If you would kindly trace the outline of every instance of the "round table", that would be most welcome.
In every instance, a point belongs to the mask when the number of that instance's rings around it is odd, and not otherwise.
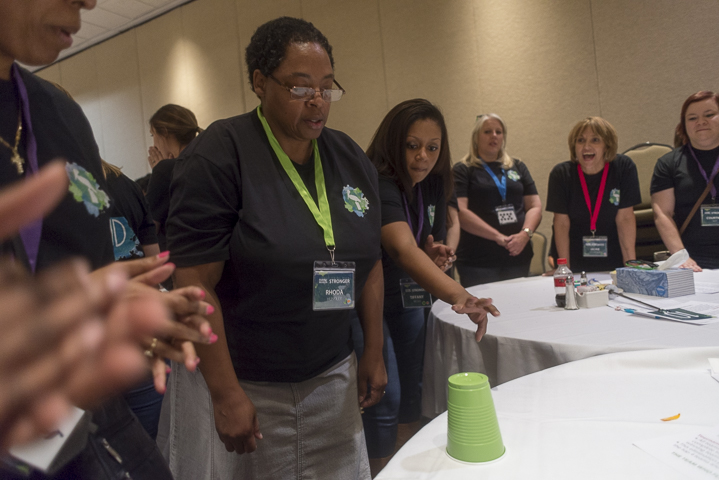
[[[677,480],[686,477],[634,445],[635,442],[667,436],[678,437],[716,428],[719,424],[719,382],[711,377],[708,358],[719,358],[719,346],[694,348],[627,352],[604,355],[558,366],[505,383],[491,390],[506,451],[504,456],[492,463],[471,465],[458,462],[446,455],[447,429],[447,413],[438,416],[405,444],[376,478],[380,480],[401,479],[466,480],[473,479],[628,479]],[[664,422],[660,420],[680,413],[680,419]]]
[[[475,342],[474,333],[477,327],[464,315],[458,315],[444,302],[436,301],[428,317],[423,379],[422,414],[430,419],[446,410],[447,379],[450,375],[460,372],[480,372],[486,374],[493,386],[542,370],[569,362],[603,354],[625,351],[719,345],[719,323],[707,325],[693,325],[676,322],[651,319],[604,307],[571,311],[556,307],[554,300],[553,279],[549,277],[531,277],[471,287],[467,290],[479,297],[490,297],[502,314],[498,318],[490,317],[487,333],[480,343]],[[682,302],[696,299],[719,304],[719,294],[699,294],[668,299],[631,294],[635,297],[660,306],[669,301]],[[719,283],[719,269],[695,274],[694,281]]]

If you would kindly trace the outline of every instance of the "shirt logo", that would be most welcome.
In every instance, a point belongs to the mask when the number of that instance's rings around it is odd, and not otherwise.
[[[510,180],[515,181],[519,181],[520,179],[520,175],[514,170],[510,170],[507,172],[507,176],[508,176]]]
[[[615,188],[610,191],[609,198],[609,202],[616,206],[618,206],[620,201],[620,190]]]
[[[348,185],[343,187],[342,194],[345,203],[345,207],[349,212],[353,212],[360,217],[364,217],[365,212],[369,209],[369,202],[360,189],[352,187]]]
[[[429,219],[430,227],[433,227],[435,218],[435,212],[436,208],[435,205],[430,204],[427,208],[427,214]]]
[[[140,243],[135,233],[125,217],[112,217],[110,220],[110,227],[113,245],[115,260],[119,260],[144,257],[144,253],[140,248]]]
[[[67,162],[65,168],[70,184],[68,189],[78,203],[83,202],[89,214],[98,217],[101,211],[109,207],[110,203],[109,197],[105,192],[101,190],[93,175],[84,168],[74,163]]]

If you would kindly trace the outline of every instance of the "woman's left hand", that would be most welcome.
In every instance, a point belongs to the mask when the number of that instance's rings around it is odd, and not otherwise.
[[[452,267],[452,265],[456,258],[454,250],[447,246],[441,243],[434,242],[433,236],[429,235],[427,238],[423,249],[428,256],[442,271],[445,271]]]
[[[478,343],[486,332],[488,320],[487,312],[496,317],[500,316],[500,312],[492,303],[492,298],[478,298],[468,294],[468,296],[463,303],[459,303],[452,306],[452,310],[459,314],[467,314],[472,322],[478,325],[475,337]]]
[[[516,256],[520,254],[524,249],[529,241],[529,238],[525,231],[520,231],[520,232],[509,236],[505,247],[509,252],[509,256]]]

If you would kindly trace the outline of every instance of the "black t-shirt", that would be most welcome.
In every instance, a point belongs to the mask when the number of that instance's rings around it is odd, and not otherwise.
[[[618,154],[610,164],[603,197],[597,221],[596,236],[608,236],[608,257],[583,257],[583,237],[592,235],[590,226],[591,220],[577,170],[577,163],[568,161],[556,165],[550,174],[548,188],[547,211],[568,215],[570,220],[570,261],[573,271],[608,271],[623,266],[623,259],[617,230],[616,217],[619,209],[631,207],[641,202],[639,182],[636,166],[629,157]],[[603,172],[585,176],[592,207],[594,211]]]
[[[137,185],[139,185],[144,194],[146,194],[149,183],[153,174],[149,173],[147,174],[134,180]]]
[[[650,190],[651,194],[668,189],[673,187],[675,196],[674,219],[678,229],[682,226],[688,215],[706,186],[706,181],[702,175],[696,162],[688,151],[689,145],[675,149],[660,158],[655,167]],[[707,268],[719,268],[719,227],[701,227],[701,211],[697,210],[682,236],[682,240],[691,257],[701,266]],[[708,178],[711,174],[715,163],[719,157],[719,147],[712,150],[706,151],[694,149],[697,158],[701,164]],[[717,203],[711,199],[711,190],[702,203],[707,204]],[[714,179],[714,185],[719,187],[719,174]]]
[[[257,114],[254,112],[215,122],[184,150],[176,165],[171,186],[170,214],[167,221],[168,243],[175,262],[180,268],[216,262],[225,262],[224,271],[216,289],[222,307],[230,354],[239,379],[259,381],[294,382],[312,378],[344,358],[351,352],[349,310],[312,311],[314,261],[330,261],[321,229],[272,150]],[[318,140],[336,244],[335,260],[356,262],[355,299],[359,299],[370,270],[380,258],[380,227],[381,213],[376,170],[359,146],[343,133],[325,127]]]
[[[466,197],[468,201],[468,209],[477,215],[484,221],[504,235],[512,235],[520,232],[524,224],[525,214],[524,196],[537,195],[536,185],[524,163],[520,160],[514,159],[512,168],[506,171],[506,204],[514,206],[517,222],[510,224],[500,225],[495,207],[503,205],[502,197],[496,184],[484,167],[470,166],[463,162],[455,165],[453,169],[457,197]],[[532,246],[530,241],[519,255],[512,257],[507,250],[492,240],[486,239],[461,230],[457,256],[457,263],[478,267],[489,267],[494,268],[530,264],[533,254]],[[501,162],[490,162],[487,164],[500,182],[503,174]]]
[[[446,225],[447,207],[442,176],[431,174],[413,188],[413,198],[408,205],[413,236],[417,236],[419,225],[419,216],[418,193],[421,188],[423,204],[423,224],[418,247],[423,248],[427,238],[431,233],[435,241],[444,241],[446,237]],[[385,176],[379,176],[379,189],[382,206],[382,226],[397,222],[408,222],[405,205],[402,192],[393,179]],[[400,287],[400,279],[411,278],[391,258],[383,248],[382,257],[384,277],[385,299],[385,310],[394,311],[402,307]]]
[[[152,217],[158,224],[157,234],[161,251],[167,250],[166,229],[166,225],[170,204],[170,186],[174,169],[177,159],[165,159],[158,163],[154,168],[148,185],[146,194],[148,203]]]
[[[113,254],[109,228],[109,207],[111,203],[102,171],[99,152],[89,123],[79,106],[56,87],[20,68],[23,80],[28,92],[31,126],[36,139],[38,163],[40,168],[57,158],[67,160],[66,170],[70,181],[69,191],[58,205],[43,221],[37,264],[38,271],[68,257],[81,256],[88,259],[94,270],[113,261]],[[0,80],[0,136],[13,146],[17,127],[19,95],[15,82]],[[20,175],[10,160],[11,152],[6,146],[0,146],[0,187],[4,187],[21,179],[25,175]],[[27,154],[28,130],[27,118],[24,117],[20,153],[26,159],[25,172],[30,170]],[[23,242],[12,242],[16,247],[6,247],[19,258],[24,258],[24,253],[18,251]]]
[[[158,243],[154,222],[152,220],[147,203],[139,185],[123,174],[117,176],[111,173],[106,180],[109,193],[113,201],[110,210],[110,228],[115,260],[126,260],[145,257],[140,245],[149,245]]]

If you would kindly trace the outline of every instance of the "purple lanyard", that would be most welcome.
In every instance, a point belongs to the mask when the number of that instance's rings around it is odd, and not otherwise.
[[[38,173],[37,144],[34,134],[31,120],[28,95],[26,87],[23,81],[17,64],[13,63],[12,68],[12,74],[16,84],[19,94],[20,108],[22,109],[23,127],[26,133],[26,149],[27,159],[30,167],[26,172],[26,178]],[[20,229],[20,233],[32,273],[35,273],[41,235],[42,233],[42,219],[40,218],[28,224]]]
[[[423,200],[421,187],[418,187],[418,192],[417,197],[419,212],[419,218],[418,222],[419,222],[418,230],[415,235],[416,242],[419,247],[420,245],[421,234],[423,227],[424,219],[423,204]],[[404,202],[407,220],[408,224],[413,234],[414,231],[407,200],[406,196],[403,193],[403,198]]]
[[[716,161],[713,168],[711,173],[711,177],[707,177],[706,172],[699,161],[694,151],[693,147],[688,144],[687,145],[688,148],[696,162],[699,169],[703,177],[708,184],[713,180],[719,170],[719,156]],[[714,202],[716,197],[717,193],[716,187],[712,184],[711,188],[712,202]]]

